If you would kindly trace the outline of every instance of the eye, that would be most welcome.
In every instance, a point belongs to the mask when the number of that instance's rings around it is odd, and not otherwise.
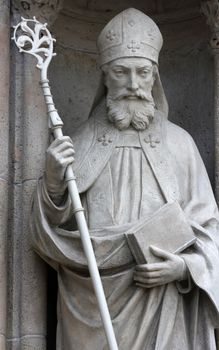
[[[140,76],[145,77],[148,75],[149,71],[148,69],[143,69],[138,72]]]
[[[124,67],[116,66],[118,67],[114,67],[113,70],[113,72],[116,77],[121,77],[125,74],[125,70]]]
[[[124,71],[121,69],[118,69],[114,70],[114,73],[118,76],[120,76],[124,74]]]

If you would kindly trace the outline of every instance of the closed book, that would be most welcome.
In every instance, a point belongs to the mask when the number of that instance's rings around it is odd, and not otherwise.
[[[176,202],[166,204],[157,211],[149,218],[138,225],[133,228],[135,229],[129,230],[126,234],[128,244],[137,264],[153,263],[162,260],[155,256],[154,256],[150,249],[150,245],[155,246],[171,253],[180,253],[190,246],[195,243],[196,239],[192,229],[185,216],[185,215],[178,202]]]

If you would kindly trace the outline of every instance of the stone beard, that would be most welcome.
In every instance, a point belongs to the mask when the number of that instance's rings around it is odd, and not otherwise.
[[[125,57],[104,65],[102,69],[104,76],[104,84],[107,88],[106,101],[108,119],[115,125],[117,129],[122,130],[126,129],[131,126],[138,131],[143,131],[148,128],[151,121],[153,120],[155,111],[155,104],[153,96],[152,97],[153,86],[158,75],[158,68],[156,64],[144,58],[138,58],[134,57],[130,58]]]
[[[121,92],[116,95],[111,95],[109,91],[107,94],[106,100],[108,119],[120,130],[127,129],[131,124],[137,131],[145,130],[153,119],[154,117],[154,101],[151,92],[147,93],[141,90],[136,91],[138,92],[131,93],[127,93],[127,91]]]

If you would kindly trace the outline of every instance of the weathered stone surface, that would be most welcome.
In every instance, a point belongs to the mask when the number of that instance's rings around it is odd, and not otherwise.
[[[12,2],[14,7],[14,11],[18,11],[20,14],[26,18],[32,18],[33,16],[37,17],[37,19],[44,23],[44,22],[48,22],[50,24],[54,22],[63,6],[63,0],[42,0],[38,1],[30,0],[21,1],[13,0]]]
[[[5,335],[2,335],[1,333],[0,338],[0,347],[2,350],[6,350],[6,339]]]
[[[36,251],[55,268],[58,274],[58,309],[57,350],[77,348],[83,350],[104,348],[117,349],[116,341],[112,331],[110,339],[114,345],[110,346],[109,338],[105,339],[104,328],[99,315],[108,316],[108,311],[99,300],[96,304],[95,289],[99,276],[97,266],[100,272],[114,330],[119,348],[136,350],[162,348],[189,350],[193,347],[203,347],[207,350],[215,350],[215,318],[207,313],[209,309],[215,307],[215,317],[219,319],[219,253],[216,224],[214,229],[210,223],[219,221],[217,207],[207,175],[198,151],[191,137],[186,131],[167,120],[169,116],[168,105],[159,74],[157,60],[162,41],[160,31],[153,22],[141,12],[131,8],[114,17],[99,34],[98,45],[103,78],[99,86],[100,95],[96,97],[96,104],[91,116],[73,138],[76,151],[68,138],[61,137],[53,141],[47,150],[45,176],[39,184],[31,215],[31,236]],[[92,245],[81,244],[80,236],[71,223],[73,207],[81,236],[85,236],[88,231],[81,212],[80,200],[75,203],[78,193],[68,167],[72,165],[74,155],[75,159],[73,164],[79,190],[82,194]],[[170,57],[167,78],[174,77],[173,64]],[[189,88],[188,79],[183,79],[182,93]],[[181,245],[173,247],[178,240],[177,234],[186,241]],[[92,262],[85,256],[93,256],[92,246],[97,260]],[[69,196],[66,196],[64,176],[68,184]],[[177,206],[181,213],[173,214],[172,207]],[[189,46],[185,45],[180,54],[187,52]],[[155,247],[149,243],[157,236]],[[175,98],[177,87],[172,83],[171,89],[176,88],[173,94]],[[112,324],[108,318],[108,330]],[[172,231],[175,238],[169,238]],[[162,245],[161,235],[166,243]],[[183,62],[178,59],[184,69]]]
[[[24,110],[23,127],[25,131],[22,148],[23,148],[23,180],[35,179],[42,175],[42,167],[43,169],[45,150],[48,143],[48,118],[39,81],[40,77],[39,72],[35,67],[36,62],[30,57],[25,57],[25,65],[24,90]]]
[[[46,332],[46,319],[42,319],[42,315],[44,314],[46,307],[46,267],[44,263],[34,251],[33,251],[30,239],[29,220],[23,220],[22,245],[20,248],[22,252],[22,305],[23,305],[21,322],[22,328],[22,335],[37,335],[43,337],[45,342]],[[33,193],[36,188],[36,181],[25,181],[23,185],[23,218],[30,218],[30,213]],[[41,322],[39,325],[39,320],[41,318]]]
[[[53,59],[50,71],[52,89],[59,112],[65,123],[64,132],[70,135],[75,128],[87,119],[100,73],[96,60],[96,37],[107,21],[120,10],[133,5],[155,15],[160,24],[165,43],[160,62],[160,72],[170,106],[170,119],[187,129],[195,139],[207,167],[213,185],[214,182],[214,144],[213,103],[213,60],[207,50],[208,30],[205,24],[205,19],[200,17],[195,7],[200,5],[196,0],[187,0],[180,2],[169,1],[152,3],[140,0],[136,3],[124,1],[110,1],[106,3],[99,1],[76,1],[66,0],[62,11],[53,26],[53,32],[58,41],[56,47],[57,57]],[[33,179],[33,183],[43,173],[44,153],[47,143],[47,119],[43,100],[38,82],[39,72],[35,70],[35,61],[26,57],[24,63],[20,59],[19,68],[12,48],[13,62],[11,73],[11,106],[10,139],[13,168],[10,175],[15,185],[10,193],[12,201],[10,211],[10,226],[8,230],[9,244],[9,260],[12,266],[9,270],[9,296],[7,304],[5,300],[5,292],[0,293],[0,308],[8,306],[9,321],[8,338],[18,336],[18,340],[9,341],[13,350],[20,350],[21,343],[20,324],[19,318],[23,308],[27,314],[23,320],[25,334],[29,333],[28,321],[32,318],[29,311],[34,312],[34,306],[29,310],[24,303],[31,298],[28,292],[28,275],[24,275],[25,298],[20,303],[22,280],[20,265],[25,264],[26,254],[29,267],[25,267],[25,274],[44,276],[44,271],[37,268],[37,261],[31,253],[22,251],[22,234],[28,235],[26,228],[28,208],[23,212],[22,203],[27,201],[28,206],[32,189],[28,189],[27,197],[23,197],[23,182]],[[7,143],[8,139],[8,78],[9,59],[7,43],[9,43],[9,1],[2,1],[0,21],[1,60],[0,79],[1,90],[0,103],[0,140],[1,148],[0,177],[7,181],[8,153]],[[20,19],[20,14],[25,16],[40,15],[42,20],[54,21],[60,2],[29,1],[15,2],[22,12],[17,12],[16,24]],[[42,331],[41,324],[45,325],[45,312],[36,305],[40,333]],[[0,326],[5,327],[5,313],[0,313]],[[45,289],[41,289],[42,305],[45,305]],[[28,346],[38,346],[37,340],[29,340]],[[7,204],[3,188],[3,206],[5,211]],[[4,271],[3,278],[0,282],[0,287],[6,285]],[[4,349],[4,337],[0,337],[1,344],[0,349]],[[15,121],[13,113],[14,104],[17,114]],[[53,7],[51,13],[46,12],[49,7]],[[7,232],[2,230],[1,237]],[[13,88],[17,92],[13,96]],[[13,17],[11,24],[15,24]],[[31,272],[32,263],[34,272]],[[44,14],[39,9],[40,5]],[[2,224],[6,221],[3,217]],[[24,254],[24,260],[20,257]],[[41,315],[37,310],[41,310]]]
[[[27,335],[29,336],[24,336],[18,339],[10,340],[7,341],[7,350],[21,350],[19,349],[26,350],[46,350],[46,342],[45,338],[38,335]]]
[[[9,155],[9,62],[10,54],[9,47],[10,33],[9,10],[10,2],[1,0],[0,3],[1,12],[0,21],[0,44],[2,48],[1,50],[0,69],[0,89],[1,93],[0,100],[0,147],[1,151],[0,178],[0,311],[0,348],[5,350],[6,346],[7,320],[7,242],[8,214],[8,173],[9,165],[8,167]]]
[[[10,350],[20,349],[44,349],[46,341],[46,318],[44,317],[46,306],[46,269],[45,265],[42,261],[33,251],[31,247],[29,233],[28,220],[31,204],[31,200],[33,192],[36,186],[36,181],[25,181],[24,183],[14,184],[13,199],[10,204],[11,211],[11,224],[10,228],[13,233],[13,237],[10,237],[10,247],[14,249],[10,253],[9,259],[10,273],[9,277],[8,304],[8,345]],[[23,203],[22,208],[19,204]]]
[[[29,212],[31,199],[38,178],[42,173],[45,149],[48,141],[48,123],[43,99],[39,85],[39,71],[35,69],[36,61],[23,57],[14,46],[12,52],[14,65],[12,66],[13,82],[11,86],[11,102],[10,125],[11,138],[10,149],[11,154],[10,195],[10,216],[8,238],[9,243],[8,248],[8,301],[7,306],[8,310],[7,321],[7,347],[11,350],[36,349],[40,350],[45,348],[46,340],[46,274],[45,267],[40,258],[32,251],[29,240],[28,231]],[[15,21],[16,17],[11,20]]]

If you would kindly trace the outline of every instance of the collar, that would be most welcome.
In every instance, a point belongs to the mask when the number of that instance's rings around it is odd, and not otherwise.
[[[105,101],[102,101],[95,109],[92,115],[87,122],[88,126],[85,132],[78,136],[79,142],[75,148],[79,160],[74,170],[77,180],[77,184],[80,192],[85,192],[96,180],[103,170],[109,160],[114,149],[119,142],[121,132],[108,120]],[[166,120],[160,112],[156,110],[154,118],[149,127],[149,128],[139,132],[139,138],[141,147],[151,167],[155,177],[157,180],[164,197],[167,202],[175,200],[178,196],[178,188],[175,174],[173,173],[166,140]],[[82,156],[80,154],[80,145],[82,142],[86,142],[86,149]]]

